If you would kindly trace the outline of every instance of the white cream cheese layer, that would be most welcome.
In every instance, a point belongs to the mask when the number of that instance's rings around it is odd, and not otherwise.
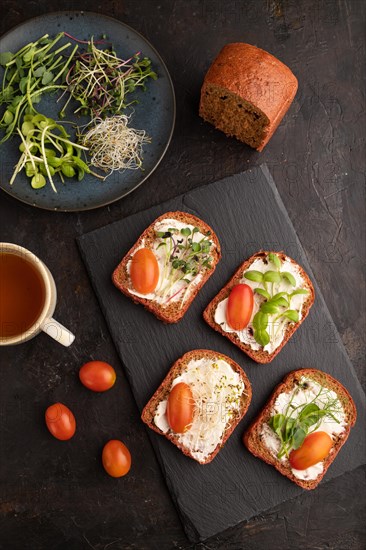
[[[184,290],[188,284],[182,280],[177,282],[168,289],[169,281],[167,275],[167,268],[169,260],[166,257],[166,248],[158,245],[163,241],[157,237],[153,250],[159,266],[159,280],[156,288],[154,292],[147,294],[142,294],[131,288],[128,289],[129,293],[148,300],[154,300],[156,303],[169,305],[169,303],[182,300],[182,305],[197,285],[202,279],[202,273],[198,273],[195,277],[187,277],[191,279],[188,289]],[[192,231],[195,226],[184,223],[178,220],[167,218],[155,224],[154,229],[157,232],[166,232],[170,227],[179,230],[184,228],[188,228]],[[194,242],[198,242],[205,237],[202,233],[196,232],[193,237]],[[145,247],[144,239],[135,251]],[[131,259],[127,264],[127,271],[130,275]],[[177,234],[174,238],[181,238]]]
[[[219,358],[213,360],[205,358],[197,360],[191,360],[182,374],[174,380],[172,387],[181,382],[188,384],[191,389],[195,403],[195,411],[191,428],[183,434],[177,434],[179,442],[187,448],[196,460],[204,462],[222,441],[226,426],[233,416],[240,408],[240,401],[245,389],[244,382],[238,373],[224,360]],[[166,415],[167,399],[159,403],[154,416],[154,424],[165,433],[170,430]]]
[[[254,292],[254,306],[250,322],[245,329],[238,331],[231,328],[227,322],[226,314],[228,298],[218,303],[215,313],[215,322],[226,332],[236,333],[239,337],[240,341],[250,346],[253,350],[258,350],[262,349],[261,345],[257,343],[253,336],[253,327],[252,322],[255,315],[258,311],[261,304],[265,298]],[[287,327],[290,322],[289,320],[281,319],[274,322],[275,316],[269,316],[269,321],[268,330],[270,337],[270,341],[263,349],[270,354],[279,347],[283,340]],[[295,277],[296,283],[295,287],[291,285],[285,279],[275,285],[275,293],[284,292],[292,292],[295,290],[306,288],[305,282],[300,273],[299,267],[288,259],[281,264],[281,271],[290,273]],[[301,315],[303,303],[307,299],[307,295],[299,295],[292,296],[291,303],[291,309],[296,309],[299,313],[299,320],[301,319]],[[257,258],[246,271],[256,270],[263,273],[272,268],[260,258]],[[253,290],[258,287],[263,288],[259,283],[246,279],[243,271],[243,276],[240,282],[249,285]]]
[[[293,397],[292,404],[294,407],[312,402],[316,404],[320,409],[324,408],[324,405],[331,400],[336,402],[332,410],[332,414],[338,422],[332,418],[326,416],[322,418],[320,423],[315,432],[326,432],[333,439],[343,432],[346,426],[346,416],[341,403],[338,399],[335,392],[326,388],[319,394],[323,387],[312,379],[302,377],[300,381],[301,385],[297,386],[291,391],[287,393],[281,393],[276,399],[273,410],[271,412],[271,416],[278,414],[286,414],[294,418],[296,417],[296,411],[291,414],[287,411],[288,405]],[[268,424],[263,424],[261,434],[262,440],[273,456],[277,457],[281,445],[278,437]],[[323,463],[322,461],[304,470],[298,470],[291,468],[293,474],[298,478],[304,480],[312,480],[317,478],[323,471]],[[287,462],[286,455],[279,460]],[[300,387],[305,384],[306,388]],[[309,432],[312,432],[311,426]]]

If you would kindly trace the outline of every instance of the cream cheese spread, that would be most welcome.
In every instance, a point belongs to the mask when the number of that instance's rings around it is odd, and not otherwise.
[[[254,293],[254,303],[252,315],[249,324],[242,331],[237,331],[231,328],[227,322],[226,314],[228,298],[224,299],[217,306],[214,318],[216,323],[220,325],[223,331],[231,333],[236,333],[242,343],[249,345],[255,351],[262,349],[270,354],[274,352],[280,345],[284,338],[286,330],[290,321],[285,319],[274,321],[276,315],[269,316],[269,320],[268,329],[270,337],[270,342],[264,347],[257,343],[253,336],[253,319],[264,299],[261,295]],[[306,284],[301,274],[298,266],[286,258],[281,267],[281,271],[291,273],[294,277],[296,281],[296,286],[292,286],[288,281],[282,279],[280,283],[275,283],[275,292],[292,292],[295,290],[306,288]],[[291,302],[291,309],[296,309],[299,313],[299,320],[301,319],[301,315],[303,303],[307,299],[307,295],[300,294],[292,297]],[[269,265],[260,258],[257,258],[245,272],[253,270],[259,271],[263,273],[269,270]],[[250,286],[253,290],[261,285],[257,282],[246,279],[243,271],[243,276],[239,283],[244,283]]]
[[[188,384],[191,389],[195,403],[195,411],[191,428],[186,433],[176,434],[178,441],[189,450],[192,456],[200,462],[204,462],[222,441],[227,425],[235,414],[240,410],[241,400],[245,387],[243,380],[240,376],[225,360],[218,357],[214,360],[206,358],[189,361],[183,373],[174,380],[172,387],[181,382]],[[170,429],[166,414],[167,400],[162,400],[155,410],[154,423],[162,432],[167,433]]]
[[[315,381],[305,377],[300,378],[300,385],[295,387],[292,391],[281,393],[276,400],[271,415],[284,414],[296,418],[296,411],[291,414],[287,411],[288,406],[292,398],[293,399],[291,403],[294,407],[312,402],[322,409],[327,402],[335,400],[332,409],[332,413],[335,419],[324,415],[315,431],[315,432],[324,431],[333,439],[343,432],[347,424],[345,412],[335,392],[326,388],[322,391],[322,386]],[[262,441],[273,456],[277,457],[281,445],[280,440],[276,434],[267,423],[263,423],[261,433]],[[291,468],[293,474],[298,478],[304,480],[312,480],[317,478],[323,471],[323,461],[303,470],[298,470]],[[278,460],[285,462],[288,460],[286,456]]]
[[[158,303],[168,305],[172,302],[182,301],[182,305],[202,279],[202,272],[193,277],[188,277],[191,281],[187,290],[187,282],[182,280],[178,281],[172,285],[169,284],[167,265],[168,260],[165,246],[158,247],[162,240],[157,238],[154,244],[153,251],[157,260],[159,268],[159,278],[157,286],[153,293],[143,294],[138,292],[132,288],[128,289],[129,293],[148,300],[153,300]],[[170,228],[180,230],[184,228],[188,228],[193,232],[194,226],[175,219],[169,219],[167,218],[155,224],[154,229],[157,232],[166,232]],[[205,237],[200,231],[194,234],[194,241],[198,242]],[[135,252],[140,249],[145,247],[145,242],[143,239],[140,245],[135,250]],[[127,272],[130,274],[131,259],[127,264]],[[179,238],[178,234],[175,238]],[[212,243],[211,250],[214,245]]]

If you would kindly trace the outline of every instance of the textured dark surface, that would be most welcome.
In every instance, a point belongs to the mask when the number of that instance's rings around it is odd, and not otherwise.
[[[185,352],[199,348],[212,349],[230,356],[243,368],[251,382],[253,395],[250,409],[223,449],[210,465],[202,466],[186,457],[163,437],[148,431],[173,499],[177,505],[186,532],[191,541],[203,540],[300,494],[304,491],[243,449],[242,433],[259,413],[273,389],[289,371],[305,367],[322,369],[343,383],[355,401],[359,419],[340,455],[327,473],[326,480],[365,464],[365,396],[345,352],[292,225],[267,168],[263,166],[198,189],[153,208],[85,235],[79,241],[83,257],[140,411],[166,375],[171,365]],[[259,249],[283,250],[302,266],[314,282],[316,300],[304,324],[270,365],[258,365],[229,342],[205,324],[201,312],[241,263]],[[145,228],[163,212],[182,210],[198,216],[211,226],[219,238],[222,249],[222,259],[213,275],[196,298],[182,321],[174,325],[165,325],[119,292],[112,284],[111,273]],[[241,215],[244,207],[247,215]]]
[[[128,385],[74,241],[77,236],[164,201],[196,187],[267,162],[360,381],[365,384],[364,358],[365,302],[363,267],[365,259],[364,146],[365,139],[364,78],[365,53],[364,40],[365,10],[364,1],[306,0],[268,1],[210,0],[78,1],[78,9],[92,10],[116,17],[140,31],[159,50],[173,78],[177,97],[177,123],[173,141],[166,157],[151,178],[131,195],[105,209],[77,214],[57,214],[33,209],[1,193],[0,210],[1,239],[20,243],[41,256],[53,271],[59,292],[57,318],[76,332],[77,339],[70,349],[62,349],[44,335],[20,347],[0,349],[0,433],[1,467],[0,541],[3,549],[150,549],[189,547]],[[264,152],[259,154],[214,130],[197,117],[200,84],[210,62],[225,43],[241,39],[268,50],[289,65],[299,79],[299,90],[291,109]],[[314,549],[361,550],[365,545],[365,469],[358,468],[243,524],[207,541],[201,548],[220,549]],[[117,385],[108,395],[92,395],[81,387],[76,375],[80,364],[92,357],[110,361],[118,371]],[[63,444],[51,439],[43,423],[44,408],[57,399],[71,406],[78,417],[78,434],[74,441]],[[111,435],[123,438],[133,453],[134,466],[129,476],[117,481],[107,478],[99,464],[102,445]],[[0,33],[29,18],[58,9],[75,9],[75,2],[2,0]]]

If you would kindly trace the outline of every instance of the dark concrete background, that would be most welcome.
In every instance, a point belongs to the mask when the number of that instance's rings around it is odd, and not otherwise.
[[[103,13],[124,21],[146,36],[160,52],[173,78],[177,99],[177,121],[174,137],[165,159],[147,182],[131,195],[106,208],[78,214],[51,213],[25,206],[2,192],[0,201],[1,241],[16,242],[35,251],[52,270],[60,293],[56,317],[78,335],[71,349],[60,348],[44,335],[18,347],[0,349],[0,549],[161,549],[190,547],[175,511],[78,252],[74,237],[177,195],[185,191],[264,162],[268,164],[303,245],[343,341],[364,387],[365,289],[364,285],[365,237],[364,226],[365,122],[364,91],[365,42],[364,37],[365,11],[364,1],[308,0],[230,0],[168,0],[55,2],[2,0],[0,33],[31,17],[57,10],[81,9]],[[260,154],[214,130],[197,116],[199,91],[204,73],[223,44],[243,40],[268,50],[290,66],[299,79],[299,91],[288,115],[264,152]],[[360,549],[365,547],[365,483],[363,467],[266,513],[196,547],[204,549]],[[78,367],[92,357],[112,362],[118,372],[117,386],[107,395],[95,395],[86,391],[77,380]],[[62,445],[50,437],[42,421],[45,408],[57,399],[68,404],[78,417],[78,434],[76,439]],[[113,433],[125,441],[133,454],[133,468],[127,477],[116,481],[106,476],[100,464],[100,450]]]

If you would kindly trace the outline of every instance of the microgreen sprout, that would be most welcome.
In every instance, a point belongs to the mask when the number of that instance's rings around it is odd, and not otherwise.
[[[66,76],[66,82],[71,96],[81,104],[74,112],[95,117],[103,117],[119,113],[129,105],[136,102],[136,100],[127,103],[126,98],[128,94],[134,91],[139,87],[145,88],[145,79],[150,78],[156,79],[158,75],[152,70],[150,59],[146,58],[140,59],[140,51],[127,60],[120,59],[112,48],[99,49],[95,45],[93,38],[91,38],[86,52],[81,53],[75,57],[74,62]],[[68,102],[60,113],[61,117],[65,115],[65,108]]]
[[[58,192],[52,178],[57,174],[64,183],[64,177],[71,178],[76,176],[79,181],[84,177],[85,172],[91,173],[90,169],[81,158],[81,150],[87,150],[87,148],[71,141],[64,127],[53,120],[41,114],[32,115],[28,114],[23,117],[21,129],[17,128],[21,143],[19,147],[21,155],[9,184],[14,184],[17,175],[24,169],[27,176],[31,178],[31,184],[33,188],[38,189],[44,187],[48,179],[54,192]]]
[[[299,321],[299,312],[295,309],[291,309],[291,301],[294,296],[302,294],[307,295],[309,291],[306,289],[297,289],[290,292],[276,292],[276,286],[283,281],[294,287],[296,286],[296,279],[290,272],[281,271],[282,263],[280,257],[274,253],[268,253],[267,261],[273,265],[275,269],[269,269],[263,273],[256,270],[249,270],[243,274],[245,279],[261,284],[263,288],[259,286],[253,290],[264,299],[253,319],[254,339],[263,347],[267,345],[271,339],[275,337],[284,324],[291,322],[295,323]],[[270,334],[268,327],[271,317],[271,329],[278,323],[278,326],[275,334]]]
[[[60,46],[59,42],[64,35],[61,31],[53,40],[46,34],[34,42],[29,43],[14,54],[10,52],[4,52],[0,58],[0,64],[5,68],[0,96],[0,105],[5,105],[5,110],[0,121],[0,128],[5,134],[0,142],[5,142],[13,133],[19,133],[21,117],[30,109],[41,100],[42,95],[47,92],[65,89],[64,82],[68,68],[78,47],[77,44],[70,53],[68,50],[72,43],[67,43]],[[67,57],[63,56],[67,51]]]
[[[143,130],[135,130],[126,126],[129,120],[125,115],[112,116],[134,102],[126,103],[126,96],[138,88],[145,89],[146,78],[158,78],[151,68],[151,61],[147,58],[140,59],[140,52],[125,61],[119,58],[106,41],[80,40],[62,31],[53,38],[46,34],[15,52],[0,52],[0,65],[5,69],[0,90],[0,130],[3,134],[0,144],[6,141],[15,133],[20,139],[20,157],[10,181],[12,185],[18,173],[24,169],[31,182],[32,187],[39,189],[49,182],[56,193],[53,177],[56,173],[62,179],[76,176],[80,181],[87,172],[101,179],[105,178],[91,171],[90,167],[81,158],[81,151],[91,148],[92,164],[105,171],[142,168],[142,145],[151,140]],[[44,94],[58,91],[69,94],[69,98],[59,117],[65,117],[65,108],[72,97],[81,104],[74,112],[91,115],[88,131],[83,135],[79,134],[80,143],[74,143],[63,126],[51,118],[37,112],[35,108]],[[79,46],[63,40],[69,38],[78,43],[87,45],[87,50],[75,56]],[[103,49],[98,49],[95,44],[103,44]],[[98,117],[105,117],[110,117],[105,121]]]
[[[184,292],[181,302],[183,304],[188,294],[191,285],[203,270],[211,269],[212,265],[212,258],[210,254],[213,242],[210,239],[210,230],[203,236],[199,231],[198,227],[191,228],[187,227],[181,229],[173,228],[168,228],[167,231],[160,231],[156,232],[156,236],[159,242],[156,249],[164,248],[164,263],[161,286],[156,290],[157,295],[163,298],[168,302],[177,295]],[[199,235],[199,240],[195,240],[195,235]]]
[[[93,126],[88,128],[87,132],[83,134],[79,134],[79,140],[81,144],[89,148],[89,153],[91,156],[90,164],[94,166],[110,173],[115,170],[120,171],[126,169],[142,169],[142,145],[151,141],[144,130],[138,130],[128,127],[129,118],[125,115],[115,115],[105,119],[97,118],[93,120]]]

